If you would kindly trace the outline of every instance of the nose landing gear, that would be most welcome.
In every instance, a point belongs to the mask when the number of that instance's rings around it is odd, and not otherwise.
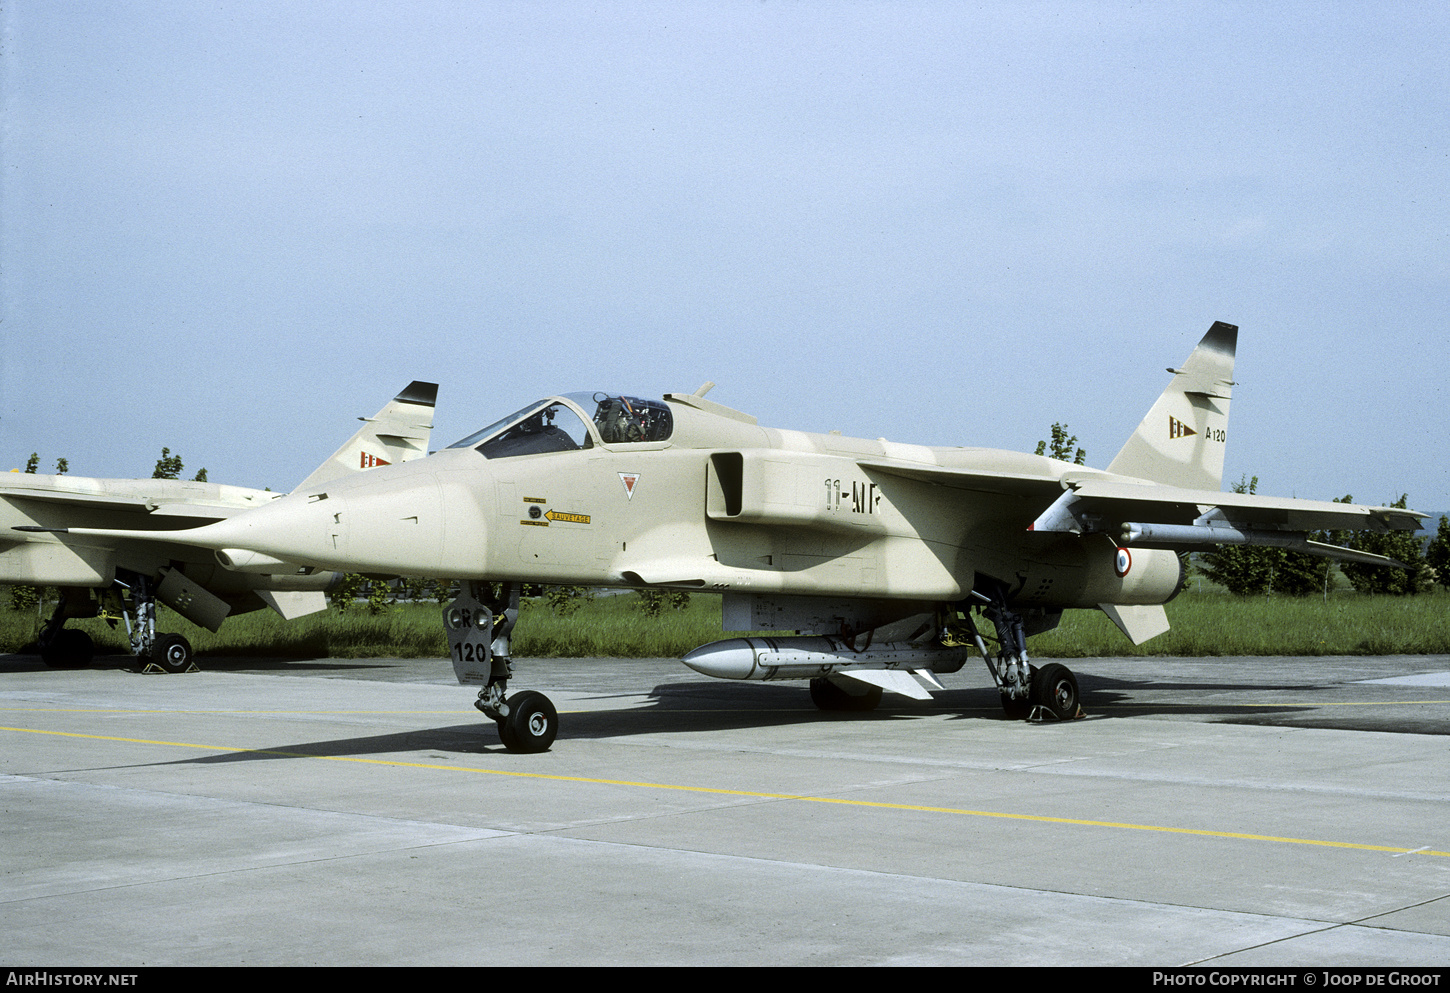
[[[504,690],[511,675],[510,652],[511,633],[518,616],[518,587],[506,582],[496,595],[491,584],[470,582],[456,599],[443,608],[443,619],[453,665],[460,683],[485,684],[473,706],[497,723],[501,741],[510,752],[533,753],[548,750],[557,735],[559,715],[546,695],[532,690],[506,695]]]

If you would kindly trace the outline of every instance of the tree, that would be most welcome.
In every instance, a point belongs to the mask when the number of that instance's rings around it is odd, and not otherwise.
[[[27,461],[24,472],[28,474],[34,474],[38,473],[40,458],[37,452],[32,452]],[[61,458],[56,461],[55,467],[56,469],[55,474],[62,475],[68,473],[68,459]]]
[[[553,613],[560,616],[569,616],[583,606],[593,600],[593,593],[585,587],[574,585],[545,587],[544,598]]]
[[[1051,429],[1052,438],[1050,448],[1048,442],[1040,440],[1034,453],[1039,456],[1046,454],[1055,459],[1062,461],[1070,461],[1074,464],[1081,465],[1085,464],[1086,453],[1084,448],[1078,447],[1074,450],[1078,440],[1076,436],[1068,436],[1066,424],[1054,422]]]
[[[1327,590],[1333,562],[1326,558],[1288,549],[1264,549],[1278,552],[1272,579],[1272,592],[1295,596],[1305,596],[1323,593]]]
[[[158,479],[178,479],[183,468],[183,463],[180,456],[171,456],[169,448],[163,447],[161,457],[157,462],[151,478]]]
[[[194,481],[203,482],[207,482],[207,470],[203,467],[193,478]]]
[[[389,582],[381,580],[371,580],[366,587],[366,600],[369,612],[375,615],[380,614],[389,609],[391,604],[394,599],[395,589]]]
[[[358,574],[349,573],[343,575],[336,585],[328,592],[327,596],[333,607],[340,612],[346,612],[353,606],[366,581],[364,577]]]
[[[1425,556],[1425,562],[1434,572],[1434,579],[1441,585],[1450,588],[1450,519],[1442,515],[1439,522],[1436,537],[1430,541]]]
[[[9,590],[11,609],[16,611],[29,610],[35,610],[39,607],[41,600],[41,590],[37,587],[29,585],[12,585]]]
[[[659,617],[666,609],[683,610],[688,608],[690,601],[689,591],[678,590],[642,589],[637,592],[638,600],[635,606],[649,617]]]
[[[1340,567],[1358,592],[1400,595],[1412,595],[1430,590],[1433,574],[1421,551],[1421,539],[1412,531],[1377,532],[1360,531],[1354,533],[1346,545],[1351,548],[1383,555],[1405,564],[1407,569],[1346,562]],[[1407,508],[1407,494],[1403,494],[1391,507],[1401,509]],[[1347,496],[1343,502],[1351,502]]]

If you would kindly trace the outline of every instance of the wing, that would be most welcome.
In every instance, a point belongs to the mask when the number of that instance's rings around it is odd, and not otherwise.
[[[28,476],[25,481],[0,485],[0,497],[28,516],[58,511],[73,520],[75,511],[132,513],[141,528],[149,526],[138,522],[155,517],[169,518],[162,530],[186,526],[187,520],[199,523],[217,521],[270,502],[282,494],[244,488],[174,480],[139,480],[51,476]]]
[[[977,468],[957,468],[897,460],[896,459],[857,459],[857,464],[865,470],[961,490],[1033,498],[1050,498],[1062,489],[1057,476]],[[988,452],[989,456],[1005,457],[1017,461],[1037,458],[1005,452]]]
[[[1064,481],[1063,493],[1033,521],[1032,530],[1052,532],[1106,533],[1125,545],[1178,549],[1225,544],[1272,545],[1323,556],[1382,565],[1403,565],[1385,557],[1312,540],[1309,532],[1355,530],[1382,532],[1418,530],[1425,513],[1403,509],[1221,492],[1097,478]]]
[[[142,541],[154,543],[142,556],[148,561],[184,554],[184,550],[161,544],[168,533],[179,528],[203,526],[271,502],[278,494],[208,483],[173,480],[135,480],[20,474],[0,482],[0,581],[39,585],[108,586],[114,577],[121,540],[97,536],[74,539],[59,537],[53,532],[74,525],[120,528],[135,532]]]

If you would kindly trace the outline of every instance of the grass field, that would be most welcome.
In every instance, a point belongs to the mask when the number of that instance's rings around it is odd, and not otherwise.
[[[1029,651],[1034,657],[1280,655],[1450,654],[1450,594],[1438,586],[1435,593],[1412,597],[1374,597],[1343,590],[1325,598],[1236,598],[1223,593],[1186,591],[1166,607],[1173,630],[1141,646],[1132,646],[1102,613],[1094,610],[1067,611],[1058,629],[1030,638]],[[343,614],[332,610],[288,623],[266,610],[230,618],[217,634],[193,626],[165,608],[160,609],[159,629],[185,634],[199,655],[300,658],[447,657],[447,650],[437,604],[404,604],[373,616],[361,605]],[[689,608],[650,619],[637,609],[635,595],[601,596],[568,617],[556,616],[543,601],[524,601],[513,650],[518,657],[677,657],[702,644],[728,636],[720,631],[720,598],[696,594]],[[42,619],[38,613],[0,609],[0,653],[20,652],[33,643]],[[69,622],[92,635],[101,654],[127,652],[124,625],[113,631],[101,619]]]

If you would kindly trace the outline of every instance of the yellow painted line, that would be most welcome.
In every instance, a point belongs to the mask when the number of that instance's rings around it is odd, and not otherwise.
[[[315,755],[302,752],[209,745],[1,726],[1,731],[224,752],[258,754],[393,767],[467,773],[518,778],[776,800],[787,800],[855,807],[943,814],[974,817],[1208,837],[1377,852],[1423,855],[1450,858],[1450,851],[1444,851],[1257,834],[1001,812],[731,789],[477,768],[462,766],[343,756]]]
[[[476,714],[476,711],[459,709],[455,707],[420,710],[338,710],[328,711],[312,709],[296,710],[245,710],[230,708],[180,710],[172,708],[158,709],[90,708],[32,707],[0,707],[0,713],[100,714],[123,716],[136,715],[314,715],[322,716],[381,715],[409,715],[464,716]]]

